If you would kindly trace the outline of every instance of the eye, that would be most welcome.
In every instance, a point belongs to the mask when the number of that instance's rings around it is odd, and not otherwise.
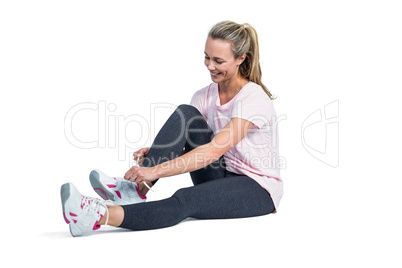
[[[222,64],[224,62],[220,61],[216,61],[217,64]]]

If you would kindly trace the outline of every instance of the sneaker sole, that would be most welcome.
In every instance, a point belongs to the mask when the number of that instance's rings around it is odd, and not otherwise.
[[[114,194],[107,189],[103,185],[100,181],[99,174],[96,170],[91,171],[91,172],[89,177],[91,185],[96,193],[102,198],[105,200],[110,200],[115,201]]]
[[[70,234],[74,237],[82,235],[82,233],[79,229],[78,227],[71,223],[72,221],[73,220],[66,218],[68,217],[65,212],[65,208],[66,204],[67,203],[70,196],[70,183],[65,183],[67,184],[63,184],[61,188],[61,196],[62,204],[63,216],[66,223],[69,224]]]

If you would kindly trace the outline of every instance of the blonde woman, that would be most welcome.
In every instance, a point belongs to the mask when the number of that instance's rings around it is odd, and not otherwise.
[[[72,183],[66,183],[61,188],[62,207],[65,221],[69,224],[71,234],[76,237],[98,229],[104,224],[134,230],[147,230],[172,226],[189,217],[201,219],[220,219],[250,217],[275,213],[282,196],[282,180],[274,158],[278,157],[278,150],[276,132],[272,130],[276,115],[272,101],[273,97],[261,81],[258,38],[255,29],[248,24],[239,24],[229,21],[224,21],[215,25],[209,32],[205,47],[205,64],[211,76],[213,83],[195,92],[189,105],[179,105],[161,129],[150,148],[143,148],[133,154],[135,159],[140,158],[140,166],[133,167],[126,172],[124,178],[110,177],[98,170],[91,171],[90,181],[94,189],[105,201],[81,195]],[[181,174],[189,172],[194,186],[180,189],[169,198],[152,202],[145,202],[148,189],[159,179]]]

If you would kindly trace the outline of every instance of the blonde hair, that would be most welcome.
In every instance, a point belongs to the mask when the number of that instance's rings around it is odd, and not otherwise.
[[[241,76],[261,86],[267,95],[273,100],[276,98],[270,92],[260,79],[262,75],[259,60],[259,48],[257,32],[252,26],[247,23],[243,24],[238,24],[231,21],[222,21],[213,26],[208,35],[210,37],[214,39],[218,39],[231,42],[232,46],[232,49],[235,59],[239,58],[244,54],[246,54],[246,58],[239,67],[239,72]]]

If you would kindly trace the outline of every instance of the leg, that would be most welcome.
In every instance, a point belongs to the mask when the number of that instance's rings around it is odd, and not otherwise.
[[[190,105],[180,105],[168,119],[157,135],[144,161],[142,166],[147,167],[151,167],[179,157],[184,147],[187,153],[195,148],[211,141],[214,135],[213,131],[209,127],[202,115],[196,108]],[[225,177],[225,170],[223,156],[221,159],[199,170],[190,173],[192,179],[194,184],[197,184],[214,179]]]
[[[199,116],[195,116],[189,125],[188,134],[188,140],[185,145],[185,151],[188,152],[194,149],[199,146],[209,143],[213,139],[214,135],[213,131],[210,128],[202,115],[199,112]],[[223,155],[220,159],[201,169],[190,172],[190,175],[194,185],[197,185],[204,182],[213,180],[225,177],[226,166],[225,165],[224,158]]]
[[[190,187],[178,190],[172,197],[159,201],[128,205],[122,206],[124,213],[124,218],[120,227],[135,230],[145,230],[161,228],[172,226],[180,222],[188,217],[192,217],[202,219],[215,219],[236,218],[257,216],[272,213],[274,210],[273,202],[268,192],[252,179],[246,176],[233,176],[214,180]]]
[[[109,206],[108,204],[108,212],[106,213],[109,213],[108,225],[117,227],[120,226],[124,218],[124,211],[122,207],[120,206]],[[99,222],[99,225],[104,225],[106,221],[106,217],[102,217]]]

